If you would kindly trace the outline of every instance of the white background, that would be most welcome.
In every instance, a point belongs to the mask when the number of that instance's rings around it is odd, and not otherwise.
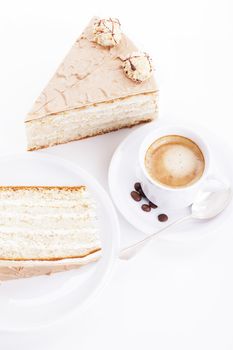
[[[28,0],[7,0],[0,3],[0,154],[6,154],[25,150],[25,141],[23,120],[27,111],[76,38],[93,15],[120,17],[123,30],[154,58],[160,91],[160,117],[180,117],[203,124],[233,146],[232,130],[233,106],[232,100],[233,90],[233,8],[231,0],[182,0],[128,1]],[[158,239],[140,255],[130,262],[119,262],[109,284],[86,313],[75,316],[69,321],[43,331],[18,335],[0,333],[0,349],[35,350],[114,349],[201,350],[233,350],[233,240],[232,227],[228,231],[221,231],[197,241],[176,242]],[[118,144],[131,130],[125,130],[99,137],[56,147],[42,152],[63,156],[90,170],[107,189],[107,168],[113,152]],[[142,235],[120,218],[123,244]]]

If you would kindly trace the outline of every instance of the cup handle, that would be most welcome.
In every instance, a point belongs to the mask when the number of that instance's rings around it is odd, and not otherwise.
[[[207,183],[210,187],[211,185],[211,189],[226,188],[230,187],[229,183],[228,183],[222,179],[221,178],[221,177],[214,174],[210,174],[209,176],[208,174],[204,182],[203,186],[207,186]]]

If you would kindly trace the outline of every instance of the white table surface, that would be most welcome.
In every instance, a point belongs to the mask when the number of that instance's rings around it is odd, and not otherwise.
[[[8,0],[0,3],[0,155],[25,151],[25,140],[23,120],[28,109],[92,15],[113,16],[119,17],[124,31],[153,56],[156,68],[156,75],[160,89],[160,117],[179,117],[199,123],[207,127],[229,143],[229,147],[233,147],[233,105],[232,101],[233,89],[233,8],[231,0],[179,0],[133,1],[119,1],[37,0]],[[221,231],[197,241],[176,242],[158,239],[131,262],[119,262],[107,287],[86,312],[80,315],[76,314],[69,321],[42,331],[23,334],[12,334],[0,333],[0,349],[35,350],[111,349],[204,350],[233,350],[233,344],[233,252],[233,240],[232,229]],[[42,152],[61,156],[82,166],[94,175],[107,190],[107,170],[112,155],[116,147],[131,131],[124,130],[114,133],[49,149]],[[130,226],[124,219],[120,217],[122,245],[142,235]]]

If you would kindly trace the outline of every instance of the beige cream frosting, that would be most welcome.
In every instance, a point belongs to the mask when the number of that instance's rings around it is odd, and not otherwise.
[[[0,267],[0,282],[6,281],[8,280],[25,278],[34,277],[42,275],[50,275],[54,273],[66,271],[76,268],[80,267],[78,266],[73,266],[63,265],[65,266],[60,266],[40,267],[20,267],[22,266],[16,267],[10,267],[3,266],[5,267]]]
[[[101,250],[96,252],[88,255],[88,256],[81,258],[63,259],[56,261],[14,261],[0,260],[0,283],[7,280],[34,277],[42,275],[50,275],[54,273],[67,271],[72,269],[76,269],[88,263],[97,261],[101,256]]]
[[[89,24],[81,36],[74,44],[69,52],[50,81],[34,104],[26,119],[28,121],[49,115],[73,109],[85,107],[94,104],[113,100],[129,96],[145,93],[157,91],[157,87],[153,77],[139,84],[131,80],[126,77],[122,68],[122,61],[120,57],[124,57],[138,50],[135,45],[122,33],[120,43],[114,47],[103,47],[93,41],[93,24],[99,19],[95,16]]]

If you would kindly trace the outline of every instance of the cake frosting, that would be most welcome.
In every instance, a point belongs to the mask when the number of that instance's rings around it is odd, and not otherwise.
[[[97,251],[87,256],[82,258],[68,259],[64,259],[56,261],[8,261],[4,260],[0,261],[0,283],[4,281],[15,279],[34,277],[42,275],[50,275],[54,273],[63,272],[79,268],[83,265],[88,263],[97,261],[101,255],[101,251]]]
[[[34,104],[25,121],[29,121],[58,113],[110,101],[117,99],[144,93],[157,92],[157,87],[153,76],[139,84],[132,80],[127,78],[122,68],[122,58],[138,50],[135,46],[122,32],[120,41],[118,45],[111,47],[103,47],[94,41],[93,25],[100,19],[98,17],[94,17],[78,40],[75,42],[70,51],[50,81]]]

